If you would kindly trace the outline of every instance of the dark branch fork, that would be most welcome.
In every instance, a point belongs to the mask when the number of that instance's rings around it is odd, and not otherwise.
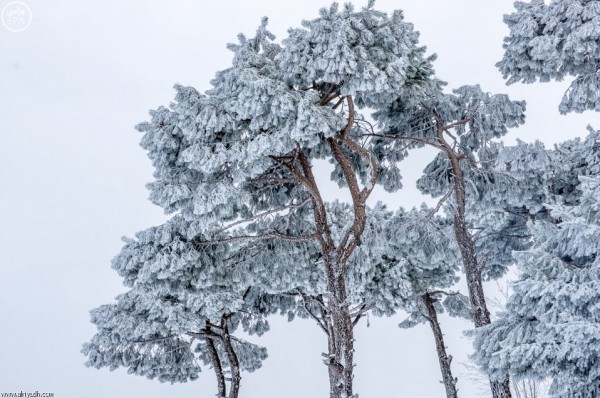
[[[365,206],[368,198],[376,185],[378,168],[375,160],[372,155],[361,146],[350,138],[351,129],[355,122],[354,105],[352,98],[348,95],[347,99],[349,116],[347,124],[342,132],[333,137],[328,139],[334,157],[340,166],[351,195],[354,213],[354,221],[352,226],[342,238],[338,246],[337,253],[341,260],[339,264],[344,265],[355,249],[360,243],[360,238],[365,227],[366,223],[366,213]],[[361,190],[359,186],[357,177],[350,160],[343,151],[341,146],[338,140],[367,161],[370,168],[370,179],[368,185]],[[336,272],[342,272],[341,269]]]
[[[284,157],[270,156],[271,160],[286,169],[310,194],[316,229],[315,236],[320,245],[324,260],[327,279],[327,303],[323,302],[324,310],[320,316],[312,311],[308,303],[309,298],[301,292],[304,307],[308,315],[315,320],[323,331],[328,335],[329,345],[329,357],[332,362],[328,363],[332,391],[330,396],[338,396],[342,390],[346,396],[352,396],[353,340],[353,327],[369,308],[365,304],[353,318],[348,307],[344,273],[345,264],[360,243],[360,239],[366,224],[366,202],[376,184],[378,168],[375,159],[361,146],[350,137],[355,121],[354,103],[351,96],[342,97],[334,106],[335,110],[344,100],[348,105],[348,119],[344,129],[326,140],[333,153],[334,158],[342,170],[344,180],[349,189],[352,200],[354,219],[352,225],[336,244],[331,231],[326,208],[308,158],[298,144],[292,155]],[[361,189],[351,160],[344,151],[344,146],[366,161],[370,168],[370,179],[368,185]],[[322,98],[318,105],[326,106],[338,96],[332,87]]]

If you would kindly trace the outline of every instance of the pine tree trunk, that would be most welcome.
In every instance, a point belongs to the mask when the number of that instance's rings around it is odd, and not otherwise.
[[[504,380],[500,381],[494,381],[490,380],[490,383],[492,391],[492,395],[495,397],[511,397],[510,382],[508,375],[507,375]]]
[[[436,310],[434,306],[436,299],[432,297],[428,292],[420,296],[427,310],[429,323],[433,332],[436,344],[437,353],[446,393],[447,398],[457,398],[456,379],[453,377],[451,369],[451,363],[452,357],[447,354],[442,332],[437,316]]]
[[[327,363],[330,382],[330,398],[353,398],[353,360],[354,348],[353,323],[347,298],[344,268],[347,260],[359,243],[366,222],[365,203],[371,190],[361,192],[349,158],[345,155],[336,139],[344,139],[341,135],[335,139],[329,138],[328,142],[336,160],[342,169],[352,197],[355,220],[351,229],[352,235],[347,234],[338,244],[334,241],[327,218],[327,211],[312,171],[312,167],[304,154],[300,151],[298,158],[304,174],[303,182],[312,195],[314,220],[317,232],[317,239],[320,245],[324,260],[327,283],[328,300],[327,304],[328,322],[328,343],[329,349]],[[347,129],[353,125],[353,113],[351,111]],[[349,108],[353,109],[352,100],[348,97]]]
[[[218,391],[217,398],[226,398],[226,387],[224,375],[221,362],[216,347],[212,338],[207,336],[206,342],[215,374],[217,379]]]
[[[229,398],[238,398],[241,379],[240,368],[239,361],[232,344],[231,339],[228,328],[227,319],[224,317],[221,322],[222,334],[222,340],[225,351],[227,355],[230,368],[231,372],[231,381],[229,394]]]
[[[354,347],[353,324],[348,305],[346,302],[346,291],[344,275],[334,271],[342,266],[338,264],[327,266],[328,288],[331,298],[328,305],[331,316],[329,324],[329,333],[328,340],[329,356],[326,360],[328,369],[330,384],[330,398],[349,398],[353,397],[353,370],[354,366],[353,361]]]
[[[475,244],[467,228],[465,214],[466,200],[465,181],[464,176],[460,167],[460,158],[448,149],[447,154],[451,163],[454,176],[454,189],[456,204],[453,224],[456,238],[463,262],[464,270],[466,277],[470,302],[473,313],[473,321],[476,328],[482,327],[491,323],[490,317],[485,298],[481,277],[481,267],[477,259],[475,249]],[[508,374],[503,381],[496,381],[490,380],[490,384],[493,398],[511,398],[510,385]]]

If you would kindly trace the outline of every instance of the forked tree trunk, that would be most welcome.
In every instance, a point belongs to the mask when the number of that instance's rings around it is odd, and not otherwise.
[[[226,389],[225,379],[220,357],[219,357],[217,349],[215,345],[212,337],[208,337],[205,339],[207,345],[212,365],[215,372],[216,379],[217,379],[218,391],[217,398],[227,398]]]
[[[325,322],[327,328],[329,352],[326,360],[330,382],[330,398],[353,398],[353,361],[354,347],[353,322],[348,302],[345,281],[345,270],[346,262],[358,246],[366,224],[366,202],[377,182],[377,165],[375,159],[361,146],[348,137],[354,124],[354,105],[351,96],[342,97],[334,109],[345,100],[348,105],[348,120],[346,126],[333,137],[327,138],[327,142],[337,163],[342,171],[343,177],[352,199],[354,222],[339,241],[334,240],[329,224],[326,207],[321,195],[309,160],[299,147],[292,158],[292,163],[287,163],[285,158],[272,158],[290,172],[308,191],[311,195],[316,232],[316,239],[319,243],[324,260],[327,280],[327,292],[328,296],[325,310],[328,318]],[[346,151],[352,152],[369,163],[370,173],[369,183],[361,189],[351,159]],[[319,104],[325,106],[340,95],[336,92],[339,87],[334,86],[324,93]],[[301,170],[297,169],[296,160],[299,164]]]
[[[437,353],[447,398],[457,398],[456,379],[453,377],[451,369],[451,363],[452,357],[447,354],[442,331],[437,317],[437,313],[434,304],[437,300],[428,293],[424,293],[421,298],[427,310],[427,317],[435,339]]]
[[[217,381],[218,389],[217,398],[238,398],[241,380],[240,367],[238,358],[232,343],[231,335],[229,333],[227,316],[223,316],[219,326],[215,325],[209,324],[202,330],[202,335],[206,342],[211,363],[213,367]],[[231,374],[229,389],[229,394],[227,394],[227,386],[225,377],[225,373],[223,369],[223,360],[219,354],[215,340],[221,344],[227,358]]]
[[[238,398],[241,379],[240,367],[238,358],[232,345],[231,337],[229,333],[228,327],[227,318],[224,317],[221,322],[222,334],[222,342],[227,356],[230,369],[231,373],[231,381],[230,385],[229,398]]]

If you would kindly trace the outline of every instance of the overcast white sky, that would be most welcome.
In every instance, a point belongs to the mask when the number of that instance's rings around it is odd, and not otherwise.
[[[270,28],[281,40],[288,27],[298,26],[303,18],[315,18],[319,8],[331,2],[314,0],[130,1],[26,0],[34,19],[27,30],[15,34],[0,25],[0,322],[0,392],[21,391],[54,392],[56,398],[144,397],[149,398],[170,398],[178,396],[213,397],[217,387],[208,368],[197,382],[173,386],[124,373],[84,368],[80,345],[95,333],[87,311],[111,300],[124,289],[109,262],[122,246],[119,238],[165,221],[161,209],[149,203],[144,185],[152,179],[150,162],[138,144],[141,135],[132,126],[147,119],[148,110],[172,101],[174,82],[205,90],[217,70],[227,67],[231,57],[224,45],[235,40],[239,31],[252,35],[263,14],[270,17]],[[506,87],[494,65],[501,57],[501,43],[506,31],[501,17],[512,10],[511,0],[377,0],[377,8],[384,10],[404,9],[406,18],[421,32],[421,42],[439,56],[435,70],[451,87],[477,83],[490,92],[505,92],[528,103],[528,124],[509,135],[505,141],[539,139],[549,144],[584,134],[586,124],[600,125],[597,114],[560,116],[556,110],[566,84],[552,84]],[[371,327],[360,326],[357,332],[356,390],[363,398],[444,397],[431,331],[424,325],[408,331],[396,328],[400,316],[390,319],[371,318]],[[325,397],[328,391],[326,371],[319,354],[325,349],[325,338],[312,322],[274,319],[271,332],[257,341],[270,349],[270,357],[260,371],[242,376],[242,398]],[[486,390],[467,379],[463,363],[470,346],[461,331],[469,324],[442,318],[462,398],[486,397]],[[428,156],[413,156],[403,168],[407,189],[397,194],[378,197],[391,205],[414,206],[421,200],[411,186]],[[366,0],[354,4],[362,7]]]

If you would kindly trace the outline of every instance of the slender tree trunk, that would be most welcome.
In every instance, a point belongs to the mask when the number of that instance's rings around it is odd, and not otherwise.
[[[456,202],[456,206],[453,225],[456,238],[463,262],[464,270],[466,276],[470,302],[472,308],[474,325],[477,328],[490,324],[490,314],[486,302],[481,277],[481,266],[478,262],[476,254],[474,241],[467,228],[465,214],[466,200],[465,181],[464,176],[460,167],[460,157],[449,148],[446,152],[450,160],[454,176],[454,190]],[[493,398],[511,398],[510,385],[508,374],[503,381],[496,381],[490,380],[490,384]]]
[[[227,321],[226,317],[224,317],[221,322],[222,334],[222,340],[225,351],[227,355],[228,360],[231,372],[231,381],[229,394],[229,398],[238,398],[241,379],[240,368],[239,361],[234,349],[231,341],[231,337],[229,333]]]
[[[452,357],[447,354],[442,331],[437,317],[437,313],[434,304],[437,300],[428,293],[426,293],[420,296],[427,310],[429,324],[430,324],[435,340],[437,353],[446,393],[447,398],[457,398],[456,379],[453,377],[451,369],[451,363]]]
[[[209,353],[215,374],[217,379],[218,389],[218,398],[227,398],[225,380],[221,362],[217,349],[212,338],[208,337],[206,341]]]

